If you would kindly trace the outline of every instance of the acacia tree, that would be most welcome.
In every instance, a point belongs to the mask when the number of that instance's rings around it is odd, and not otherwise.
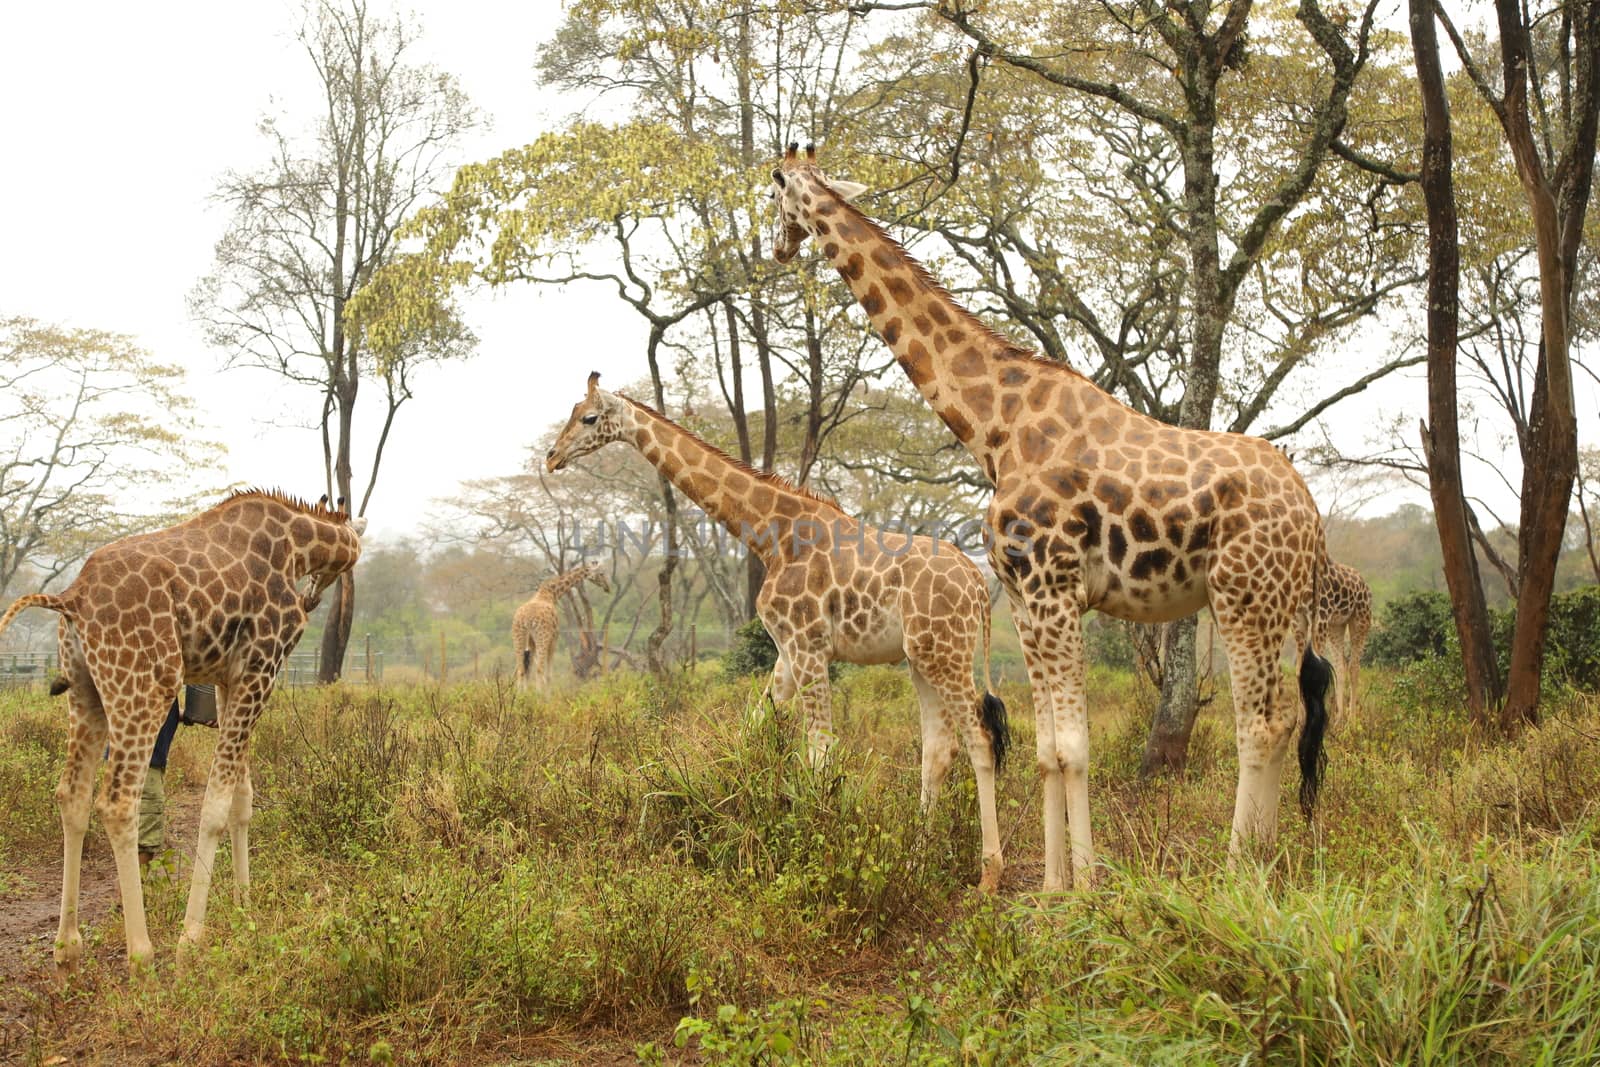
[[[198,436],[192,400],[183,392],[183,370],[156,362],[127,336],[96,330],[63,328],[22,317],[0,318],[0,594],[26,569],[42,588],[104,542],[182,510],[190,500],[168,502],[153,494],[215,463],[218,447]]]
[[[322,437],[326,491],[363,515],[372,499],[384,450],[400,407],[412,396],[415,374],[425,363],[465,356],[473,340],[439,290],[422,294],[406,328],[382,334],[382,345],[370,344],[345,316],[352,297],[393,254],[399,225],[445,175],[449,153],[478,118],[450,75],[409,60],[416,34],[406,23],[375,18],[364,0],[331,0],[308,8],[299,38],[316,79],[321,108],[304,133],[277,116],[261,123],[273,157],[258,172],[226,174],[216,195],[234,210],[230,229],[217,244],[214,272],[200,283],[190,301],[213,343],[227,351],[227,366],[261,368],[305,387],[316,399],[314,423]],[[340,675],[354,610],[354,573],[343,576],[324,631],[320,679],[329,682]],[[383,388],[376,440],[367,459],[364,487],[356,481],[356,411],[363,378],[375,378]]]
[[[1600,103],[1600,4],[1593,0],[1561,0],[1545,9],[1522,6],[1514,0],[1495,0],[1501,74],[1496,87],[1440,7],[1437,11],[1470,79],[1502,128],[1527,204],[1537,258],[1542,325],[1538,357],[1528,409],[1519,531],[1517,610],[1504,703],[1498,724],[1505,729],[1538,721],[1541,675],[1551,599],[1577,464],[1577,430],[1571,354],[1573,292],[1592,181]]]

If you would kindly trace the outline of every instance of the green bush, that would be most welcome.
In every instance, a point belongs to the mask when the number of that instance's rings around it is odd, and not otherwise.
[[[1574,688],[1591,691],[1600,690],[1600,585],[1591,585],[1556,595],[1552,598],[1546,644],[1545,676],[1564,682]]]
[[[1450,600],[1446,594],[1433,591],[1416,591],[1393,599],[1384,606],[1379,623],[1369,642],[1365,658],[1377,665],[1398,667],[1421,660],[1445,656],[1454,634],[1454,624]]]
[[[734,632],[730,648],[723,660],[724,675],[731,678],[770,674],[775,666],[778,658],[776,646],[760,619],[755,618],[741,626]]]

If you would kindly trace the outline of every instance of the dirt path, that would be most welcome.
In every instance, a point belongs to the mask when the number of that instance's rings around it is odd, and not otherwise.
[[[53,860],[41,860],[13,872],[13,887],[0,896],[0,1063],[31,1061],[32,1035],[42,1013],[54,1014],[63,1002],[51,957],[59,916],[62,869],[59,853]],[[87,959],[101,959],[121,965],[123,954],[115,863],[102,828],[96,819],[85,838],[80,883],[80,914]],[[197,830],[201,789],[183,789],[169,793],[167,837],[180,877],[188,879]],[[102,941],[92,936],[91,931],[114,924],[114,934]]]

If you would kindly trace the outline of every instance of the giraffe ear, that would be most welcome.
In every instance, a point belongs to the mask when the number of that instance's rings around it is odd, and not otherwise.
[[[840,199],[846,202],[852,201],[863,193],[867,191],[868,186],[858,183],[840,179],[827,179],[826,184]]]
[[[589,375],[587,383],[587,391],[590,398],[594,397],[598,390],[598,385],[600,377],[600,372],[594,371]]]
[[[359,537],[363,536],[366,530],[368,524],[368,520],[366,516],[358,516],[351,520],[351,526]]]

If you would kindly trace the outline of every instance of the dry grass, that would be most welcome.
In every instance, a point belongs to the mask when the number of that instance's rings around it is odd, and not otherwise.
[[[1600,712],[1592,698],[1564,697],[1545,727],[1508,746],[1474,739],[1450,710],[1418,709],[1395,678],[1375,680],[1366,715],[1335,737],[1318,830],[1304,826],[1286,794],[1277,854],[1231,875],[1222,863],[1233,797],[1232,726],[1212,711],[1197,726],[1189,778],[1141,785],[1134,774],[1146,717],[1129,679],[1098,671],[1092,679],[1095,831],[1107,867],[1093,893],[1038,896],[1040,842],[1026,693],[1007,690],[1020,759],[1002,780],[1000,807],[1010,869],[999,899],[978,896],[976,804],[963,768],[931,821],[917,816],[916,713],[902,671],[849,671],[837,687],[842,744],[828,771],[812,774],[795,755],[793,723],[755,712],[752,687],[695,677],[664,683],[624,674],[548,700],[518,700],[503,684],[298,691],[278,695],[256,738],[255,907],[247,916],[229,906],[227,865],[219,865],[209,949],[181,972],[172,964],[185,886],[158,882],[148,894],[158,970],[143,981],[125,977],[115,919],[92,930],[90,959],[62,992],[28,980],[2,990],[21,1004],[0,1056],[113,1063],[670,1061],[775,1062],[1573,1062],[1600,1054],[1588,1007],[1600,992],[1600,877],[1593,846],[1592,784],[1600,773]],[[47,861],[60,846],[50,792],[63,734],[60,711],[39,694],[0,701],[0,856],[8,871]],[[179,796],[201,789],[211,733],[183,730],[172,761]]]

